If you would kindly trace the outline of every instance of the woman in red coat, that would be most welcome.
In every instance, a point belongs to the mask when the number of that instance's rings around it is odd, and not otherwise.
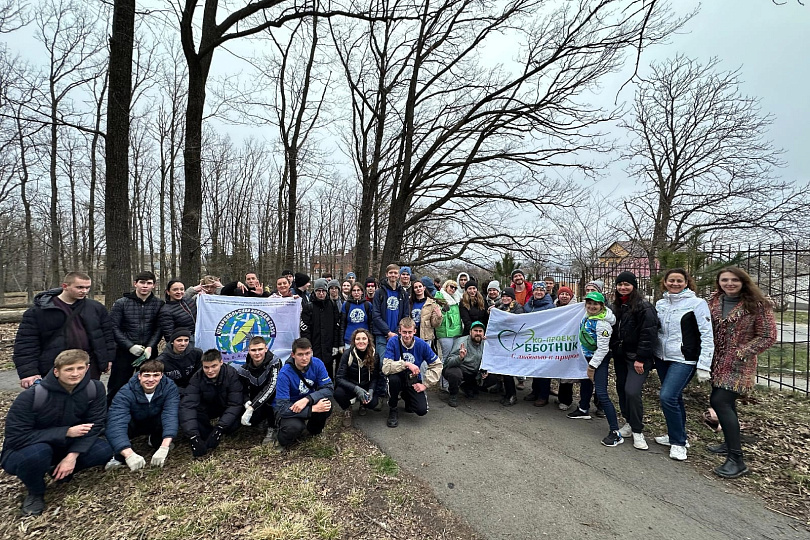
[[[717,277],[717,291],[710,297],[709,306],[713,325],[715,349],[710,373],[698,368],[698,379],[703,380],[711,378],[713,388],[710,400],[719,420],[726,442],[709,448],[713,453],[727,453],[727,459],[723,465],[714,469],[715,474],[727,478],[735,478],[749,472],[743,460],[740,438],[740,428],[736,410],[736,399],[753,389],[757,370],[757,355],[770,347],[776,341],[776,328],[772,304],[744,270],[736,267],[728,267],[721,270]]]

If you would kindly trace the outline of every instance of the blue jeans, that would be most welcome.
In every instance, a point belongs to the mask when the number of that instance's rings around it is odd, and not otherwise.
[[[378,335],[374,336],[375,340],[375,348],[381,362],[383,361],[388,339],[386,336],[381,336]],[[393,360],[399,360],[398,358]]]
[[[672,445],[685,446],[687,440],[686,427],[686,412],[683,397],[683,391],[697,371],[695,365],[660,360],[656,360],[656,367],[661,381],[660,398],[660,404],[666,420],[669,440]]]
[[[595,392],[600,406],[604,412],[608,421],[610,430],[615,431],[619,430],[617,415],[615,407],[610,398],[608,391],[608,379],[610,359],[606,357],[595,371],[594,380]]]
[[[37,443],[9,452],[3,467],[10,474],[19,477],[31,495],[45,495],[45,486],[44,476],[68,454],[68,447],[56,447],[46,443]],[[77,459],[74,473],[84,469],[106,464],[113,455],[113,450],[105,439],[97,438],[89,450],[80,454]]]

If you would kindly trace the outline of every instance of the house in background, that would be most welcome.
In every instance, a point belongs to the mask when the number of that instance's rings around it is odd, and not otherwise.
[[[599,256],[599,263],[602,270],[606,270],[612,274],[617,274],[623,271],[628,271],[632,272],[639,278],[650,278],[650,267],[646,252],[640,242],[633,240],[627,240],[625,241],[615,241]],[[656,260],[654,266],[654,273],[658,273],[659,269],[659,261]]]

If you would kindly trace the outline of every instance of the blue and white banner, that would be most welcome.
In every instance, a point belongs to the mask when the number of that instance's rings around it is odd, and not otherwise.
[[[249,341],[255,336],[263,336],[270,350],[283,361],[290,357],[292,342],[300,336],[300,328],[301,298],[252,298],[203,294],[197,297],[197,318],[195,330],[195,346],[203,350],[218,349],[222,354],[224,362],[244,363],[248,350]]]
[[[585,315],[584,302],[527,314],[512,314],[496,309],[491,310],[487,331],[481,368],[493,373],[508,375],[545,378],[587,379],[587,364],[581,352],[579,341],[579,325]]]

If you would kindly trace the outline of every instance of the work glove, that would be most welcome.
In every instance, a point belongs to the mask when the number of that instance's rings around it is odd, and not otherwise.
[[[702,369],[698,368],[696,373],[697,375],[698,381],[702,383],[705,382],[709,381],[711,377],[711,374],[709,370]]]
[[[145,347],[144,351],[144,355],[148,358],[146,359],[151,358],[152,352],[152,347]]]
[[[125,460],[128,467],[133,471],[141,469],[145,467],[146,463],[145,459],[140,455],[133,452]]]
[[[332,350],[332,356],[336,356],[339,352],[339,348],[337,347],[333,347]]]
[[[354,386],[354,392],[357,398],[360,402],[365,403],[369,401],[369,396],[367,392],[363,388],[358,385]]]
[[[151,466],[155,467],[163,467],[165,463],[169,450],[169,447],[161,446],[153,455],[151,459]]]
[[[252,406],[252,402],[248,400],[245,404],[245,409],[246,409],[241,418],[241,424],[245,426],[249,426],[251,425],[250,421],[252,417],[254,410]]]
[[[192,449],[193,457],[200,457],[205,456],[208,450],[205,443],[196,435],[191,437],[190,441]]]
[[[145,349],[145,347],[141,345],[136,344],[129,348],[129,352],[134,356],[140,356],[144,353]]]
[[[148,356],[145,351],[144,353],[139,356],[133,361],[131,365],[136,368],[139,368],[144,362],[148,360]]]
[[[212,432],[209,436],[207,442],[206,440],[206,445],[209,450],[213,450],[217,447],[220,442],[223,435],[223,431],[220,426],[216,426]]]

